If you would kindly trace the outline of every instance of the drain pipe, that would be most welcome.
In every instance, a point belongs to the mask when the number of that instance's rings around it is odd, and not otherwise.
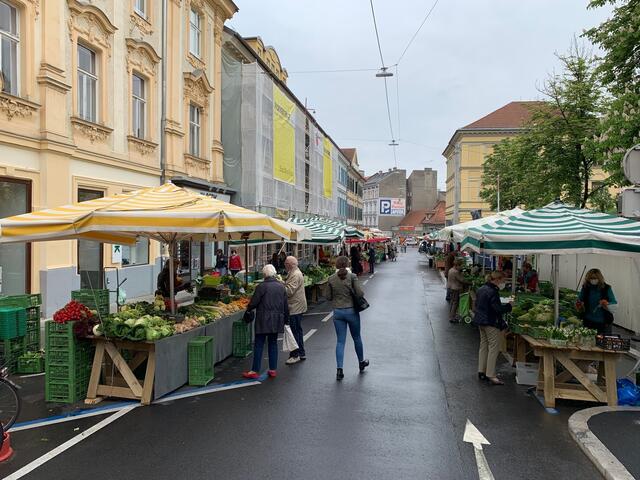
[[[161,169],[160,184],[163,185],[166,181],[166,122],[167,108],[166,104],[167,100],[167,46],[167,0],[162,0],[162,18],[161,53],[162,57],[161,76],[161,121],[160,144],[160,171]]]

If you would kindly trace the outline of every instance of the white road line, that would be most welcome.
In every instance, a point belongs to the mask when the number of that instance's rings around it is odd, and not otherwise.
[[[123,409],[115,413],[67,441],[35,460],[5,478],[5,480],[16,480],[21,478],[57,456],[106,426],[113,422],[137,407],[138,406],[132,406]]]
[[[20,378],[28,378],[40,376],[45,375],[45,372],[41,372],[43,373],[30,374],[26,375],[20,375]]]
[[[98,409],[84,413],[61,418],[57,418],[49,420],[45,419],[41,422],[33,423],[16,427],[12,427],[9,431],[10,433],[46,426],[78,420],[95,416],[106,415],[106,414],[118,412],[126,408],[130,408],[130,406],[119,406],[108,409]],[[139,406],[135,404],[131,406]]]
[[[312,313],[306,313],[302,315],[304,316],[323,315],[324,315],[329,312],[310,312]]]
[[[162,398],[153,402],[154,404],[158,404],[176,400],[201,395],[205,395],[209,393],[215,393],[223,391],[242,388],[262,384],[258,380],[253,382],[249,382],[231,385],[220,387],[213,387],[210,389],[200,389],[192,391],[174,395]]]
[[[317,332],[317,329],[311,329],[303,336],[303,340],[306,341],[315,333]]]
[[[366,281],[365,279],[362,283],[363,286],[366,285],[369,280],[368,278]]]
[[[324,323],[326,323],[331,317],[332,319],[333,313],[333,312],[332,312],[328,314],[320,321]]]

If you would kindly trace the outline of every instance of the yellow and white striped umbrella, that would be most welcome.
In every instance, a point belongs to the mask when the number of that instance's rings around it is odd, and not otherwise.
[[[294,241],[310,237],[310,232],[262,214],[206,196],[192,193],[170,183],[157,187],[147,188],[136,191],[11,217],[0,220],[0,243],[56,240],[67,239],[84,239],[112,243],[134,243],[137,236],[143,236],[166,242],[189,238],[196,241],[259,240],[268,239]]]

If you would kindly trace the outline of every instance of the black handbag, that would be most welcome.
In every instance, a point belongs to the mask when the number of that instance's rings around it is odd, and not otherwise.
[[[243,318],[244,322],[248,324],[253,322],[255,319],[255,310],[246,310],[243,316]]]
[[[354,282],[354,277],[352,277],[351,282],[351,287],[349,287],[350,291],[353,301],[353,307],[356,312],[360,312],[366,310],[370,306],[367,300],[363,296],[359,296],[355,293]]]

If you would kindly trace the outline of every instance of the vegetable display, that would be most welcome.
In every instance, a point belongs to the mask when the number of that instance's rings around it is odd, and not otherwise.
[[[53,316],[54,323],[65,323],[69,321],[76,321],[90,319],[95,315],[84,305],[74,300],[72,300],[61,309],[55,312]]]

